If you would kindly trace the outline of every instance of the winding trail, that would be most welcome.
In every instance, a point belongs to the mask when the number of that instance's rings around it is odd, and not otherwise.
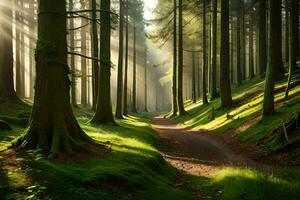
[[[243,167],[252,168],[266,173],[271,169],[267,166],[259,164],[248,158],[235,153],[228,147],[224,144],[216,140],[207,133],[190,129],[178,124],[172,124],[169,120],[162,117],[154,117],[152,121],[152,125],[156,132],[159,138],[159,149],[164,157],[171,165],[180,170],[193,175],[211,177],[215,175],[218,170],[225,167]]]

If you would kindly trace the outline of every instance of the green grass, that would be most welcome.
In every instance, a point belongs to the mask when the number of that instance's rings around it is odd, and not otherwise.
[[[223,134],[239,127],[252,119],[260,119],[262,111],[263,97],[264,84],[263,80],[258,78],[245,82],[241,87],[233,89],[232,93],[234,102],[234,107],[230,109],[221,109],[220,97],[210,102],[209,106],[203,106],[201,100],[194,104],[189,103],[191,102],[186,102],[186,109],[189,113],[188,115],[174,118],[175,121],[183,124],[189,127],[195,128],[199,130],[209,131],[218,134]],[[265,137],[273,133],[279,126],[282,122],[286,122],[293,116],[295,112],[300,111],[300,87],[299,85],[290,91],[290,94],[293,98],[286,103],[276,107],[276,112],[274,115],[263,121],[258,120],[254,125],[242,131],[239,137],[242,141],[253,142],[263,142],[269,151],[273,151],[282,145],[278,137],[275,137],[270,140],[264,140]],[[275,101],[278,103],[284,100],[285,89],[275,95]],[[286,80],[276,84],[276,89],[284,88],[286,84]],[[212,110],[214,107],[214,115],[215,119],[213,119]]]
[[[173,184],[176,180],[177,175],[176,171],[167,164],[153,145],[155,141],[154,133],[150,125],[149,114],[147,119],[142,119],[138,116],[130,117],[123,121],[118,121],[119,126],[97,126],[85,125],[89,118],[80,117],[79,121],[86,133],[99,142],[106,143],[111,146],[111,151],[105,155],[77,163],[59,163],[50,161],[46,159],[37,151],[30,151],[17,160],[22,169],[9,173],[0,168],[0,199],[25,199],[30,196],[34,199],[91,199],[114,200],[141,199],[145,200],[192,199],[191,193],[174,188]],[[1,133],[0,146],[6,146],[8,141],[21,134],[23,130],[20,128],[10,132]]]

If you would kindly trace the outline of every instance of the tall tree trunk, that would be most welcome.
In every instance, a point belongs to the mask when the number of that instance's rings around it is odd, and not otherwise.
[[[29,57],[30,55],[29,62],[29,72],[30,90],[30,98],[33,99],[34,97],[34,67],[35,63],[34,56],[34,48],[36,27],[35,20],[35,2],[34,0],[30,0],[29,5],[30,16],[29,17],[29,30],[30,34],[29,39]]]
[[[220,78],[221,84],[220,83],[221,99],[222,107],[225,108],[230,107],[232,104],[231,87],[229,73],[229,61],[230,57],[229,52],[230,52],[229,45],[229,0],[225,0],[221,1],[221,59],[221,74]]]
[[[136,23],[134,20],[133,25],[133,81],[132,104],[132,112],[137,113],[137,109],[136,100],[137,91],[136,86],[137,88],[136,82],[137,78],[136,77],[137,70],[136,55],[137,52],[136,47],[136,39],[137,41],[136,34]]]
[[[91,33],[91,38],[92,54],[94,58],[98,58],[99,54],[99,53],[98,32],[96,8],[96,0],[90,0],[92,12],[91,15],[92,20]],[[98,83],[99,77],[98,79],[99,69],[99,65],[98,61],[94,60],[92,62],[92,84],[93,88],[92,91],[93,103],[93,107],[94,111],[96,109],[96,105],[98,94]]]
[[[263,117],[267,117],[271,115],[273,113],[274,109],[274,85],[275,73],[275,69],[278,68],[282,64],[278,62],[278,60],[277,56],[280,54],[281,50],[281,43],[277,40],[281,40],[281,26],[278,22],[281,17],[281,1],[269,1],[270,14],[270,19],[269,40],[268,45],[269,51],[269,55],[266,75],[265,86],[264,98],[263,109]]]
[[[193,103],[196,103],[197,101],[196,86],[196,68],[195,57],[195,53],[193,50],[192,55],[192,97]]]
[[[246,25],[245,18],[245,5],[244,0],[242,0],[241,3],[241,66],[242,76],[242,80],[246,80],[246,34],[245,23]]]
[[[111,18],[109,12],[101,12],[100,17],[101,30],[100,31],[100,59],[103,61],[100,63],[99,78],[98,95],[97,102],[97,106],[95,114],[92,120],[92,123],[99,124],[105,124],[109,123],[114,125],[115,123],[112,112],[111,95],[111,87],[110,83],[111,69],[111,41],[110,43],[111,37]],[[111,0],[101,0],[101,10],[110,11],[111,7]]]
[[[146,41],[145,41],[144,60],[144,66],[145,64],[144,73],[144,82],[145,80],[144,89],[144,111],[147,112],[148,112],[148,85],[148,65],[147,50],[147,46]]]
[[[212,45],[211,52],[212,50],[211,60],[212,58],[211,65],[211,100],[216,99],[214,98],[218,97],[217,90],[217,6],[218,0],[212,0],[212,27],[211,25],[212,31],[212,38],[211,36],[212,41]]]
[[[177,99],[179,111],[179,115],[185,115],[186,113],[184,106],[183,97],[183,5],[182,0],[179,0],[179,6],[178,4],[179,10],[179,22],[178,27],[179,25],[178,42],[178,79],[177,98],[179,99]]]
[[[126,116],[127,116],[128,112],[128,100],[127,102],[128,96],[128,75],[129,53],[129,5],[128,0],[126,0],[126,17],[125,32],[126,30],[125,37],[125,57],[124,82],[124,97],[123,102],[124,100],[123,107],[124,105],[123,111],[123,115]]]
[[[266,43],[267,39],[266,20],[266,3],[268,3],[264,0],[260,0],[259,9],[259,74],[263,77],[266,71],[267,59],[267,46],[266,48],[267,41]]]
[[[173,22],[173,72],[172,77],[173,75],[172,88],[172,110],[173,116],[176,116],[178,111],[177,96],[177,0],[173,0],[173,13],[174,17]]]
[[[281,26],[278,29],[277,38],[277,42],[280,47],[277,51],[276,49],[275,52],[277,56],[276,57],[278,65],[277,64],[275,69],[274,67],[274,71],[275,79],[276,81],[281,80],[284,78],[284,73],[285,73],[284,69],[282,53],[282,14],[281,9],[280,11],[276,17],[278,26]],[[282,0],[278,0],[281,6]]]
[[[120,0],[120,9],[119,32],[119,53],[118,64],[117,91],[117,100],[115,117],[118,119],[123,119],[123,55],[124,37],[124,32],[123,34],[124,28],[124,7],[123,0]]]
[[[12,8],[12,4],[11,0],[4,0],[4,6],[0,7],[0,15],[9,21],[0,20],[0,30],[1,34],[0,41],[0,103],[5,102],[17,103],[21,103],[21,100],[18,98],[14,89],[13,70],[13,38],[12,21],[13,15]]]
[[[81,71],[82,75],[81,82],[81,104],[84,108],[85,107],[88,105],[87,96],[87,63],[85,58],[81,58]],[[86,55],[87,55],[87,31],[85,27],[81,29],[81,54]],[[86,25],[87,21],[86,19],[82,18],[81,21],[81,25],[84,26]]]
[[[289,19],[289,4],[290,0],[285,0],[285,62],[288,63],[289,61],[289,39],[290,33],[289,28],[290,24]]]
[[[71,102],[73,106],[77,106],[76,93],[76,74],[75,59],[74,55],[70,55],[70,62],[72,74],[71,75],[72,79],[71,80],[72,84],[71,85]],[[69,20],[69,25],[70,31],[69,36],[70,46],[70,50],[71,52],[75,52],[75,43],[74,24],[74,20],[75,19],[71,18]],[[73,0],[69,0],[69,9],[70,11],[74,10],[74,4]]]
[[[249,22],[249,78],[252,79],[254,78],[254,47],[253,49],[254,43],[253,39],[254,37],[254,29],[253,31],[254,27],[253,28],[254,24],[254,19],[252,18],[255,18],[251,15],[253,15],[251,12]]]
[[[19,26],[20,32],[20,69],[20,83],[19,92],[20,96],[24,97],[26,96],[25,93],[25,37],[24,20],[24,12],[20,12],[20,22]],[[23,1],[19,1],[19,9],[22,11],[24,10],[24,3]]]
[[[291,68],[291,72],[295,71],[297,68],[297,59],[299,52],[299,7],[298,5],[299,1],[297,0],[290,0],[290,25],[289,23],[290,29],[290,53],[289,64]]]
[[[241,60],[241,0],[238,0],[238,13],[236,25],[236,53],[237,51],[236,58],[236,72],[237,84],[239,87],[242,83],[242,79]]]
[[[203,55],[202,72],[202,89],[203,93],[202,98],[203,104],[207,104],[208,103],[207,94],[207,75],[207,54],[206,39],[207,41],[206,32],[206,1],[204,0],[203,3],[203,38],[203,43],[202,41],[203,49]]]
[[[34,103],[28,129],[25,135],[21,137],[15,142],[13,147],[20,148],[41,149],[46,153],[50,154],[50,157],[56,157],[62,151],[72,154],[76,150],[87,149],[86,145],[92,141],[82,130],[74,117],[70,103],[70,81],[68,77],[67,51],[66,28],[66,1],[58,0],[39,0],[39,6],[38,29],[38,41],[36,51],[36,86]]]
[[[16,60],[16,93],[21,96],[21,83],[21,58],[20,54],[21,44],[21,39],[20,41],[21,35],[20,29],[21,20],[20,7],[19,0],[15,0],[14,2],[15,16],[15,37],[15,48],[16,54],[15,52]]]

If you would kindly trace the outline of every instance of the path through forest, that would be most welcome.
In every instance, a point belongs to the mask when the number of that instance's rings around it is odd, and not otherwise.
[[[171,165],[180,170],[193,175],[204,176],[209,177],[214,176],[217,171],[222,168],[227,166],[230,167],[244,167],[253,168],[264,172],[268,171],[269,167],[259,164],[245,156],[234,153],[231,149],[221,142],[216,140],[207,133],[190,129],[178,124],[172,124],[169,120],[162,117],[154,117],[152,121],[152,125],[156,132],[159,138],[159,149],[164,157]]]

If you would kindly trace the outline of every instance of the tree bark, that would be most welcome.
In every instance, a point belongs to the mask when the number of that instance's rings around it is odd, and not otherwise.
[[[254,47],[253,49],[254,43],[253,39],[254,37],[254,21],[252,12],[250,15],[249,24],[249,79],[253,79],[254,77]]]
[[[281,26],[278,22],[278,21],[281,16],[281,1],[269,1],[270,14],[270,19],[269,40],[268,45],[269,51],[269,56],[267,70],[266,74],[265,87],[264,97],[263,108],[263,117],[267,117],[271,115],[274,111],[274,88],[275,82],[274,84],[275,74],[275,69],[277,68],[282,64],[278,62],[278,58],[276,57],[280,54],[281,48],[281,43],[277,40],[282,38],[281,37],[281,33],[280,32]]]
[[[95,114],[91,122],[97,124],[115,124],[112,112],[111,95],[111,87],[110,83],[111,69],[111,41],[110,43],[111,37],[111,18],[109,12],[100,12],[100,22],[101,26],[100,33],[100,58],[101,60],[99,74],[99,82],[98,91],[97,106]],[[111,8],[111,0],[101,0],[101,10],[109,11]]]
[[[241,59],[241,0],[238,0],[238,7],[237,5],[238,11],[236,29],[236,52],[237,50],[236,59],[236,68],[237,76],[236,74],[237,82],[237,86],[240,86],[242,84],[242,80]]]
[[[290,3],[289,5],[290,0],[285,0],[285,62],[288,63],[289,61],[289,39],[290,35],[289,30],[290,30],[289,28],[290,24],[289,17],[289,11],[290,13],[289,9]]]
[[[290,0],[290,25],[289,23],[290,31],[290,37],[289,35],[290,41],[290,52],[289,64],[291,68],[291,72],[293,72],[298,69],[297,64],[297,59],[299,52],[299,13],[298,0]]]
[[[185,107],[184,109],[183,94],[183,5],[182,0],[179,0],[179,6],[178,4],[179,10],[179,22],[178,27],[179,25],[178,42],[178,78],[177,99],[179,111],[179,115],[181,116],[186,114]]]
[[[84,108],[85,107],[88,105],[87,96],[87,65],[86,58],[81,58],[81,71],[82,75],[81,82],[81,104]],[[81,29],[81,54],[86,55],[87,55],[87,36],[86,38],[87,31],[85,27]],[[84,26],[87,22],[87,20],[83,18],[81,20],[81,25]]]
[[[123,57],[124,35],[123,31],[124,25],[124,7],[123,0],[120,0],[120,9],[119,32],[119,49],[118,68],[117,87],[117,100],[115,117],[118,119],[123,119],[123,76]]]
[[[229,52],[230,52],[229,45],[229,0],[224,0],[222,1],[221,2],[221,59],[221,81],[220,87],[221,91],[221,103],[223,108],[227,108],[231,106],[232,104],[231,88],[229,72],[229,61],[230,57]]]
[[[144,60],[144,82],[145,80],[144,87],[144,111],[147,112],[148,112],[148,85],[148,65],[147,50],[147,46],[146,41],[145,41]]]
[[[28,128],[26,134],[15,141],[13,147],[20,148],[41,149],[51,157],[56,157],[62,151],[72,154],[76,150],[87,149],[86,145],[92,141],[82,130],[74,117],[70,103],[70,81],[68,77],[69,69],[68,70],[67,60],[66,17],[66,1],[58,0],[39,0],[39,6],[38,29],[38,41],[36,51],[36,88],[33,108]]]
[[[126,30],[125,37],[125,57],[124,82],[124,97],[123,102],[124,100],[123,107],[123,115],[126,116],[127,116],[128,112],[128,100],[127,102],[128,96],[128,71],[129,57],[128,59],[129,53],[129,6],[128,0],[126,0],[126,17],[125,32]]]
[[[136,77],[137,71],[136,54],[137,53],[136,46],[136,39],[137,41],[136,34],[136,23],[134,20],[133,25],[133,81],[132,104],[132,111],[133,113],[137,113],[136,96],[137,92]]]
[[[212,27],[211,25],[212,31],[212,47],[211,52],[212,50],[211,60],[212,58],[211,65],[211,100],[212,100],[218,97],[217,90],[217,8],[218,0],[212,0]]]
[[[264,76],[266,71],[267,59],[267,49],[266,45],[267,43],[267,39],[266,34],[267,36],[266,23],[266,1],[264,0],[260,0],[259,9],[259,74],[262,76]]]
[[[245,18],[245,5],[244,1],[241,1],[241,66],[242,76],[242,80],[246,80],[246,39]]]
[[[196,103],[197,101],[196,86],[196,71],[195,56],[195,52],[192,52],[192,99],[193,103]]]
[[[172,110],[173,116],[176,116],[178,111],[177,96],[177,0],[173,0],[173,13],[174,17],[173,26],[173,72],[172,77],[173,75],[172,88]]]
[[[207,92],[207,58],[207,54],[206,39],[207,41],[206,32],[206,1],[204,0],[203,3],[203,38],[202,47],[203,45],[203,55],[202,72],[202,92],[203,90],[202,98],[203,104],[207,104],[208,103]]]
[[[91,38],[92,54],[94,58],[98,58],[99,54],[98,32],[97,22],[96,5],[96,0],[90,0],[91,7],[92,11],[91,16],[92,20],[91,33]],[[98,95],[98,83],[99,77],[98,79],[99,69],[99,65],[98,61],[94,60],[92,62],[92,83],[93,87],[92,91],[93,103],[93,110],[97,109],[96,108],[96,104]]]
[[[2,36],[0,38],[0,103],[6,102],[15,103],[21,103],[21,100],[18,98],[14,89],[13,68],[13,40],[12,19],[13,15],[12,8],[12,2],[9,0],[4,0],[4,4],[5,6],[0,7],[0,12],[5,19],[11,20],[8,22],[4,21],[0,21],[0,31]]]

